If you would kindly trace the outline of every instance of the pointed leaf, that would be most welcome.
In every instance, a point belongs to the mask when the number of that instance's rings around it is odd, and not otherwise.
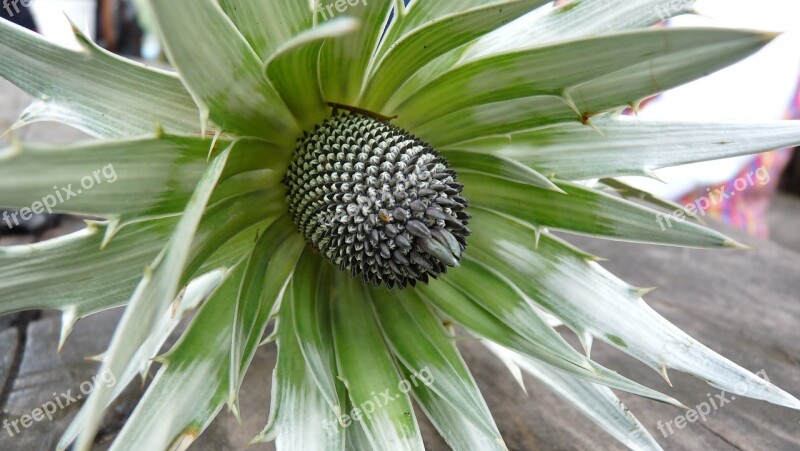
[[[6,247],[0,247],[0,271],[4,276],[0,281],[0,315],[22,310],[45,309],[57,309],[71,312],[75,320],[97,312],[124,304],[130,297],[142,275],[142,268],[156,256],[167,241],[176,222],[173,218],[136,224],[122,230],[108,246],[101,249],[105,233],[110,225],[102,223],[90,223],[89,227],[66,236],[35,244]]]
[[[428,418],[451,448],[456,451],[476,450],[487,451],[504,451],[508,449],[499,435],[488,434],[481,428],[477,428],[470,420],[468,416],[452,403],[447,401],[424,384],[418,384],[412,388],[415,399]],[[404,368],[403,373],[408,381],[413,378],[413,373]]]
[[[412,384],[420,391],[431,391],[436,394],[430,397],[433,404],[442,401],[450,404],[451,408],[461,413],[463,418],[481,431],[475,434],[498,446],[503,443],[502,439],[476,384],[453,341],[453,337],[449,335],[428,305],[412,291],[400,292],[384,289],[374,289],[372,295],[373,303],[384,335],[390,347],[409,375],[419,374],[423,376],[421,383]],[[437,409],[446,410],[439,407],[431,406]]]
[[[622,0],[584,1],[572,0],[557,7],[547,6],[487,35],[471,46],[464,59],[472,59],[491,54],[519,49],[533,45],[603,34],[617,31],[648,27],[675,16],[690,12],[696,0]]]
[[[310,450],[331,451],[341,451],[345,449],[345,434],[349,435],[349,431],[340,427],[337,416],[315,381],[303,357],[292,319],[293,314],[292,309],[297,302],[291,289],[286,291],[277,323],[278,333],[278,360],[274,371],[272,392],[273,396],[270,414],[270,424],[254,441],[268,441],[275,440],[275,446],[278,451]]]
[[[238,293],[234,315],[231,351],[229,404],[236,405],[239,390],[244,378],[244,373],[262,337],[274,305],[281,296],[287,284],[304,244],[301,238],[296,232],[290,220],[286,215],[282,215],[263,232],[253,247],[245,267],[245,273]]]
[[[355,105],[366,77],[369,65],[381,37],[388,22],[389,16],[397,2],[393,0],[368,0],[352,1],[343,4],[346,9],[342,12],[336,4],[319,2],[320,7],[317,13],[317,18],[326,21],[336,18],[350,17],[359,21],[360,27],[356,32],[336,38],[327,40],[321,49],[319,62],[320,80],[324,97],[327,101],[350,105]]]
[[[734,247],[736,243],[718,232],[679,218],[669,218],[670,222],[666,222],[665,214],[620,198],[570,182],[554,181],[565,194],[533,187],[484,174],[464,173],[459,176],[459,181],[465,185],[465,194],[474,205],[482,209],[496,211],[536,226],[553,228],[570,232],[626,241],[704,248],[725,247]]]
[[[339,376],[346,386],[352,406],[350,413],[353,422],[362,424],[373,450],[424,450],[423,444],[411,404],[397,368],[382,336],[371,307],[368,292],[363,289],[362,282],[343,272],[335,271],[336,296],[332,301],[332,316],[333,332]],[[390,398],[384,398],[380,393],[387,393]],[[358,427],[353,424],[349,427]]]
[[[490,312],[482,307],[471,293],[452,284],[438,284],[434,287],[426,286],[419,289],[420,293],[428,302],[463,326],[482,338],[487,339],[562,371],[580,378],[612,387],[645,397],[680,406],[678,401],[668,396],[643,386],[586,359],[575,351],[572,360],[584,360],[584,366],[576,365],[526,336],[524,332],[519,332],[508,326]]]
[[[6,21],[0,21],[0,76],[8,80],[35,98],[37,102],[23,114],[19,125],[42,121],[58,121],[98,137],[130,137],[153,133],[159,125],[171,133],[199,133],[201,128],[199,112],[180,80],[174,74],[148,67],[114,55],[100,48],[79,32],[76,36],[81,46],[79,50],[63,48],[34,33]]]
[[[227,149],[214,159],[201,179],[179,222],[169,243],[147,271],[136,289],[115,333],[100,370],[111,374],[117,377],[127,372],[130,367],[138,367],[140,362],[132,358],[137,355],[137,351],[157,325],[160,317],[167,309],[178,293],[184,268],[190,255],[192,241],[212,192],[224,168],[230,151]],[[89,397],[83,409],[86,409],[86,426],[76,440],[76,450],[88,450],[98,429],[105,408],[113,398],[111,388],[100,385]]]
[[[502,359],[508,359],[545,385],[558,396],[567,401],[577,408],[585,415],[622,443],[632,449],[639,450],[662,450],[659,445],[646,429],[622,403],[613,391],[603,386],[587,382],[553,370],[532,360],[507,350],[493,343],[485,343],[488,348]]]
[[[298,343],[307,364],[309,372],[318,385],[322,395],[336,415],[341,415],[344,409],[345,393],[344,387],[337,377],[336,360],[331,327],[331,294],[330,287],[332,280],[330,265],[319,256],[307,248],[301,257],[292,281],[293,299],[293,319]]]
[[[561,94],[539,95],[469,107],[437,118],[415,128],[415,134],[437,147],[447,147],[460,142],[487,136],[511,133],[558,122],[576,122],[585,121],[602,112],[623,106],[633,105],[650,96],[699,78],[730,65],[752,54],[775,38],[774,34],[754,32],[743,32],[738,38],[717,40],[711,39],[687,50],[673,52],[663,56],[656,55],[648,60],[599,77],[565,90]],[[707,36],[724,36],[726,32],[718,31]],[[397,124],[403,126],[402,120],[402,116]]]
[[[744,155],[800,144],[800,121],[780,121],[753,123],[675,122],[652,120],[611,114],[591,119],[592,128],[575,123],[566,123],[500,137],[489,137],[468,142],[456,147],[475,151],[503,155],[546,174],[567,180],[579,180],[627,175],[648,175],[656,169],[690,163]]]
[[[507,24],[467,45],[441,56],[428,64],[410,78],[408,82],[399,89],[395,99],[401,101],[457,64],[492,55],[527,48],[531,46],[608,33],[651,26],[672,16],[688,12],[695,0],[688,0],[676,3],[672,0],[619,0],[585,1],[572,0],[556,8],[549,3],[518,19]]]
[[[211,422],[221,409],[228,393],[228,372],[234,303],[243,275],[243,265],[239,265],[234,271],[230,272],[221,286],[204,304],[180,340],[171,351],[140,401],[111,446],[114,451],[153,449],[167,449],[181,445],[183,450],[189,446]],[[60,449],[65,449],[66,443],[60,443]]]
[[[712,28],[681,29],[677,28],[660,28],[584,38],[542,46],[530,47],[512,52],[506,52],[460,64],[421,89],[390,112],[403,118],[403,127],[410,128],[467,107],[537,95],[560,95],[563,91],[641,63],[669,55],[706,47],[710,54],[714,46],[722,46],[738,40],[752,39],[753,32]]]
[[[800,401],[787,393],[721,356],[690,337],[658,314],[642,300],[639,290],[621,281],[594,262],[588,261],[570,247],[547,235],[542,235],[537,248],[533,249],[530,232],[509,220],[498,216],[478,213],[474,219],[474,234],[471,241],[471,254],[505,275],[542,307],[559,318],[580,336],[588,333],[626,352],[659,371],[672,368],[694,375],[725,391],[799,409]]]
[[[204,117],[212,120],[226,132],[262,137],[276,143],[290,143],[297,130],[291,115],[281,99],[262,73],[262,62],[225,14],[214,0],[150,0],[170,59],[180,74],[189,91],[199,106]]]
[[[180,213],[191,195],[193,189],[206,167],[211,141],[193,137],[159,136],[159,137],[118,141],[94,142],[58,147],[23,144],[0,150],[0,206],[27,209],[27,213],[66,212],[111,218],[124,222],[128,219],[144,217],[161,217]],[[15,225],[18,217],[6,221]],[[219,146],[226,146],[226,142],[219,142]]]
[[[362,99],[367,108],[380,109],[398,87],[420,68],[435,58],[476,38],[495,29],[500,25],[515,19],[543,4],[546,0],[506,0],[497,1],[452,13],[422,25],[392,42],[373,70]],[[446,4],[450,2],[435,2]],[[418,7],[411,7],[412,11]]]
[[[221,283],[227,278],[228,269],[220,269],[196,279],[181,293],[182,298],[175,311],[170,310],[164,313],[165,318],[158,322],[158,328],[153,331],[137,352],[134,359],[142,364],[141,368],[131,368],[125,373],[116,377],[113,386],[112,398],[117,398],[133,380],[137,375],[146,376],[151,363],[150,357],[158,353],[175,329],[187,315],[187,313],[195,308],[218,288]],[[65,448],[74,441],[83,428],[85,421],[86,410],[80,410],[67,429],[62,435],[59,441],[60,448]]]
[[[284,45],[296,36],[312,27],[314,17],[310,1],[274,1],[252,0],[219,0],[220,6],[230,18],[238,30],[247,40],[260,59],[267,61]]]
[[[460,173],[467,173],[471,172],[491,174],[494,176],[521,183],[527,184],[548,190],[561,191],[551,180],[543,175],[516,161],[498,154],[490,154],[478,152],[450,150],[443,153],[453,169]]]
[[[299,34],[282,46],[276,52],[266,63],[266,74],[286,103],[303,129],[308,130],[328,116],[329,112],[320,88],[318,63],[320,50],[325,40],[340,37],[355,32],[358,28],[358,21],[348,17],[334,19]]]

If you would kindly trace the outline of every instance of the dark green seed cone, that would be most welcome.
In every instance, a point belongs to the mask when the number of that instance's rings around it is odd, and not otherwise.
[[[399,128],[370,117],[354,113],[342,113],[326,120],[299,140],[285,179],[288,188],[287,199],[292,218],[305,239],[336,265],[377,285],[384,283],[389,287],[415,285],[418,280],[427,283],[430,277],[435,278],[450,266],[457,266],[466,245],[469,215],[465,210],[469,202],[461,196],[462,186],[455,181],[455,175],[444,158],[428,144]]]

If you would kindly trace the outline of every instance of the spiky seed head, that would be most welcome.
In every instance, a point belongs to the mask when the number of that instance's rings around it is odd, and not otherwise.
[[[284,182],[288,188],[287,199],[292,219],[307,241],[341,269],[362,277],[365,282],[403,287],[435,278],[450,266],[457,266],[465,248],[470,216],[466,211],[468,201],[461,195],[462,187],[445,159],[431,146],[396,126],[358,113],[342,112],[327,119],[299,139]]]

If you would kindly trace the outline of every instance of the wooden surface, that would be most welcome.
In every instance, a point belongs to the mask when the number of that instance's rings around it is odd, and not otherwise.
[[[573,242],[610,260],[603,264],[632,285],[662,287],[645,298],[651,306],[699,340],[752,371],[765,370],[771,380],[794,395],[800,397],[800,238],[800,202],[787,198],[779,202],[771,216],[777,227],[774,233],[777,242],[753,241],[735,232],[728,233],[758,248],[753,251],[699,251],[625,244],[570,237]],[[55,352],[59,327],[59,317],[46,312],[39,317],[25,315],[0,319],[0,421],[26,413],[52,398],[52,393],[73,389],[93,375],[97,364],[84,359],[105,350],[120,313],[111,311],[80,322],[60,355]],[[460,345],[511,450],[535,450],[622,449],[610,436],[532,379],[527,381],[528,395],[524,395],[502,365],[476,342],[464,341]],[[666,449],[691,449],[800,450],[800,413],[761,402],[739,398],[712,414],[707,421],[694,423],[665,439],[655,427],[659,421],[666,422],[683,412],[676,408],[623,394],[619,395]],[[264,426],[268,413],[271,374],[275,358],[274,346],[260,348],[246,379],[242,395],[242,425],[224,410],[192,449],[205,450],[241,450]],[[601,363],[653,388],[663,390],[692,407],[718,391],[704,383],[675,372],[670,374],[675,389],[669,389],[655,372],[619,352],[598,344],[592,355]],[[77,404],[59,412],[54,421],[40,422],[11,438],[0,428],[0,450],[52,449],[57,439],[77,411]],[[113,407],[100,433],[97,448],[105,449],[141,394],[141,387],[135,382]],[[448,449],[431,426],[420,417],[425,440],[431,450]],[[8,117],[9,103],[21,107],[25,102],[9,100],[7,87],[0,86],[0,122]],[[59,128],[43,127],[28,138],[41,134],[51,140],[68,139]],[[0,240],[2,245],[32,241],[32,236]],[[257,450],[275,449],[270,444],[247,448]],[[67,221],[62,232],[74,229],[76,223]]]

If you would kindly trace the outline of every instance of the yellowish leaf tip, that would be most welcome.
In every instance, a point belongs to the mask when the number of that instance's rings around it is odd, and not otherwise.
[[[183,451],[189,448],[191,445],[197,438],[200,434],[200,430],[195,427],[189,427],[182,432],[173,442],[169,448],[170,450],[175,451]]]
[[[169,352],[151,358],[151,361],[157,362],[163,365],[167,365],[169,363],[170,359],[170,353],[173,351],[167,351]]]
[[[57,349],[57,352],[60,353],[69,335],[73,329],[75,325],[79,319],[77,312],[75,308],[71,307],[63,311],[61,319],[61,327]]]
[[[106,249],[108,245],[113,238],[120,229],[120,220],[117,216],[117,218],[110,218],[106,224],[106,228],[105,232],[100,248],[102,250]]]
[[[635,289],[636,293],[639,297],[643,297],[657,289],[657,287],[649,287],[645,288],[639,288]]]
[[[560,97],[564,102],[572,111],[576,113],[577,116],[583,120],[583,114],[578,107],[571,95],[568,89],[564,89],[561,93]]]
[[[784,33],[780,32],[770,31],[763,31],[758,33],[760,34],[760,35],[763,41],[763,42],[768,43],[772,41]]]
[[[728,248],[740,250],[745,250],[750,251],[755,250],[754,248],[738,242],[734,240],[730,239],[726,239],[723,243],[723,247]]]
[[[88,361],[101,362],[102,362],[104,357],[106,353],[104,352],[99,354],[88,356],[87,355],[84,359]]]
[[[635,115],[638,116],[640,112],[641,108],[641,105],[642,101],[640,100],[638,101],[631,102],[630,107]]]
[[[234,395],[233,399],[228,401],[228,408],[229,412],[233,414],[233,415],[241,426],[242,422],[240,411],[238,404],[238,396]]]
[[[0,158],[6,159],[10,159],[20,155],[23,152],[22,143],[10,128],[7,132],[8,134],[9,146],[4,149],[0,154]]]
[[[661,364],[658,371],[661,376],[666,382],[670,387],[673,387],[668,375],[667,368],[665,364]]]
[[[568,193],[556,185],[554,184],[552,184],[547,188],[551,191],[557,192],[557,193],[565,195],[569,195],[569,193]]]
[[[587,358],[590,358],[593,342],[594,337],[590,332],[586,331],[578,336],[579,338]]]
[[[20,119],[17,120],[17,121],[8,128],[1,134],[0,133],[0,138],[2,138],[8,135],[9,136],[13,136],[12,133],[15,130],[25,125],[25,123]]]
[[[667,182],[665,181],[659,176],[657,174],[654,170],[647,168],[646,167],[643,171],[644,175],[662,183],[666,184]]]
[[[91,51],[94,50],[96,45],[88,35],[76,25],[66,13],[67,12],[62,12],[70,27],[72,33],[78,43],[79,46],[85,50]]]
[[[260,434],[255,437],[249,442],[248,446],[257,444],[262,443],[268,443],[274,441],[277,436],[277,429],[276,424],[273,419]]]

